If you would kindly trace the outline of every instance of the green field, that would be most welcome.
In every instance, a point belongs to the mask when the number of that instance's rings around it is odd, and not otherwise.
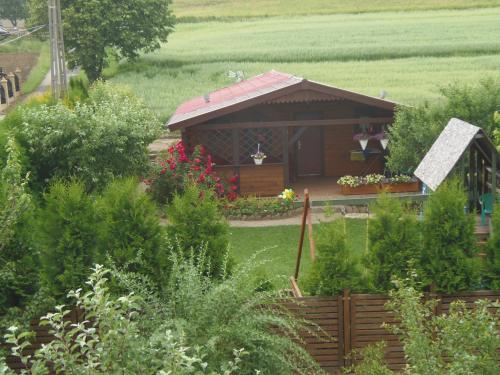
[[[257,17],[285,15],[329,14],[342,13],[363,13],[370,12],[442,9],[455,9],[488,7],[500,5],[499,0],[375,0],[254,0],[250,1],[246,0],[173,0],[174,13],[181,19],[219,18],[246,17]]]
[[[230,70],[243,70],[246,78],[273,69],[372,95],[378,95],[383,89],[389,93],[388,99],[409,104],[439,99],[439,87],[455,81],[472,83],[485,76],[500,74],[500,7],[479,9],[372,13],[299,16],[264,18],[230,22],[203,22],[178,24],[168,43],[158,51],[144,56],[135,62],[113,67],[106,72],[114,81],[131,85],[165,121],[183,100],[232,83],[227,75]]]
[[[288,278],[294,274],[298,244],[300,233],[300,226],[291,225],[287,226],[281,226],[258,228],[230,228],[230,254],[238,264],[250,259],[256,253],[262,251],[257,257],[257,261],[267,260],[260,268],[263,274],[272,279],[277,287],[288,288],[289,284]],[[366,241],[366,220],[360,219],[346,219],[348,237],[347,238],[350,249],[359,256],[365,251]],[[305,277],[311,265],[307,238],[305,239],[299,281]],[[315,231],[319,226],[314,225]]]

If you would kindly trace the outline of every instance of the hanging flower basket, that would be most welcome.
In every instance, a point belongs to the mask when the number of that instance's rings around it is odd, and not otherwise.
[[[261,151],[260,150],[260,144],[258,144],[257,152],[250,156],[253,158],[255,165],[262,165],[263,161],[267,156]]]

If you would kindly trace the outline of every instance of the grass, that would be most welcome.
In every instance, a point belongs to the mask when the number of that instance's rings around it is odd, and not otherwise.
[[[181,20],[214,19],[260,17],[283,15],[328,14],[345,13],[358,13],[392,11],[427,10],[432,9],[455,9],[488,7],[499,5],[499,0],[420,0],[416,1],[398,0],[278,0],[174,0],[173,5],[174,14]]]
[[[22,90],[24,94],[28,94],[36,90],[41,83],[45,77],[50,68],[50,49],[48,43],[44,43],[41,48],[37,63],[30,72],[26,81],[23,85]]]
[[[231,70],[243,70],[247,77],[273,69],[291,73],[322,82],[376,96],[382,89],[389,93],[389,99],[409,104],[440,98],[439,88],[454,81],[474,82],[486,75],[498,75],[500,70],[500,44],[498,20],[500,16],[500,8],[396,13],[392,12],[342,15],[280,17],[233,22],[204,22],[179,25],[167,44],[158,51],[144,56],[134,63],[115,65],[106,72],[114,81],[131,85],[165,121],[182,101],[232,83],[226,74]]]
[[[259,251],[268,249],[258,255],[257,260],[268,260],[260,269],[262,274],[275,280],[275,286],[279,288],[289,288],[289,283],[288,278],[294,274],[297,253],[298,243],[300,235],[300,226],[291,225],[289,226],[281,226],[258,228],[236,228],[232,227],[230,231],[231,255],[237,263],[243,262]],[[348,243],[353,252],[359,256],[363,254],[365,247],[366,235],[366,220],[362,219],[347,219]],[[307,236],[304,245],[299,281],[306,276],[311,266]],[[319,225],[313,225],[316,231]]]

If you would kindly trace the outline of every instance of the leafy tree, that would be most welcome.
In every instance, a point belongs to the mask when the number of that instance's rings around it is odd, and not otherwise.
[[[430,196],[424,211],[423,233],[424,241],[422,251],[421,266],[429,283],[434,283],[439,291],[450,293],[474,287],[477,280],[477,264],[474,229],[474,216],[463,211],[467,203],[467,197],[459,183],[455,179],[444,183]]]
[[[28,11],[27,7],[26,0],[2,0],[0,3],[0,19],[8,19],[14,27],[17,27],[19,20],[24,19],[28,16]]]
[[[98,82],[89,91],[89,97],[85,102],[76,104],[73,109],[66,106],[61,102],[55,104],[29,105],[20,109],[18,115],[11,121],[10,125],[21,145],[26,151],[33,173],[33,184],[37,190],[42,190],[52,179],[76,177],[85,183],[87,190],[104,188],[113,178],[144,174],[150,165],[147,147],[161,132],[162,126],[154,114],[126,88],[105,83]]]
[[[48,294],[58,300],[64,297],[70,289],[75,289],[81,286],[89,275],[90,267],[100,258],[97,249],[97,222],[92,198],[85,193],[84,185],[79,182],[74,181],[70,182],[57,182],[52,185],[49,192],[45,194],[45,207],[40,210],[38,217],[36,239],[39,247],[41,268],[40,270],[41,286]]]
[[[226,271],[226,264],[229,241],[228,239],[229,231],[229,227],[226,221],[218,209],[218,203],[212,192],[200,190],[199,187],[193,184],[187,187],[182,195],[176,194],[171,204],[167,209],[167,218],[170,224],[167,228],[168,234],[171,239],[179,244],[179,248],[183,249],[184,254],[187,258],[192,251],[196,253],[205,250],[210,263],[209,273],[214,276],[220,277],[224,275]]]
[[[97,213],[99,217],[99,247],[101,253],[108,254],[115,267],[131,272],[135,272],[148,277],[162,287],[165,281],[169,254],[163,236],[163,230],[160,224],[156,206],[145,193],[140,190],[138,181],[134,178],[120,180],[116,180],[107,187],[97,202]]]
[[[416,107],[399,107],[396,113],[395,120],[389,131],[390,147],[390,153],[387,159],[387,165],[394,172],[402,172],[411,173],[416,168],[439,134],[452,117],[460,118],[484,129],[489,136],[493,136],[495,127],[494,112],[500,108],[500,85],[497,79],[490,78],[482,80],[476,86],[453,84],[440,90],[445,100],[431,105],[427,103]]]
[[[369,232],[370,248],[367,264],[370,271],[375,288],[380,291],[388,291],[393,287],[392,280],[393,277],[404,278],[408,276],[408,269],[414,267],[419,260],[420,248],[420,233],[417,220],[414,215],[405,212],[404,208],[400,200],[389,197],[387,194],[381,194],[372,208],[375,215],[374,219],[370,221]]]
[[[325,223],[321,225],[317,234],[316,242],[317,258],[313,264],[310,273],[305,281],[305,288],[310,294],[317,295],[337,295],[345,288],[349,288],[353,290],[359,290],[363,283],[357,260],[353,258],[352,253],[346,244],[345,223],[342,219],[329,223]]]
[[[171,0],[61,0],[65,46],[68,51],[67,55],[69,66],[82,66],[91,82],[101,77],[102,69],[106,66],[108,53],[110,49],[120,57],[131,59],[138,57],[140,52],[149,52],[159,48],[162,42],[166,42],[168,35],[173,31],[174,19],[170,9]],[[46,23],[46,12],[40,11],[45,0],[30,0],[31,23]]]

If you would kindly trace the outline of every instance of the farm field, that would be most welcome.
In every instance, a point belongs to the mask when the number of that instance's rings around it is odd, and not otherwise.
[[[255,0],[251,1],[241,0],[174,0],[173,7],[175,14],[181,19],[247,17],[259,17],[280,15],[354,13],[375,12],[401,10],[402,11],[436,9],[454,9],[467,8],[490,7],[499,4],[498,0],[420,0],[416,1],[398,0],[274,0]]]
[[[314,80],[376,96],[384,89],[388,94],[388,99],[409,104],[439,99],[439,87],[455,81],[473,82],[485,76],[500,74],[500,7],[479,9],[423,11],[400,13],[395,12],[277,17],[254,19],[244,21],[180,23],[168,42],[158,51],[144,56],[135,62],[111,66],[106,73],[114,81],[131,85],[165,121],[183,100],[232,83],[227,75],[230,70],[242,70],[246,78],[273,69],[298,75]]]
[[[289,278],[294,273],[297,254],[298,243],[300,235],[300,225],[281,226],[254,228],[230,228],[230,254],[238,264],[246,261],[259,251],[256,261],[266,261],[259,269],[262,273],[258,275],[271,278],[275,286],[279,288],[289,288]],[[361,256],[364,251],[366,243],[366,219],[346,219],[348,245],[357,256]],[[299,280],[299,286],[306,276],[311,265],[307,235],[304,244]],[[314,225],[314,231],[318,231],[318,225]]]

